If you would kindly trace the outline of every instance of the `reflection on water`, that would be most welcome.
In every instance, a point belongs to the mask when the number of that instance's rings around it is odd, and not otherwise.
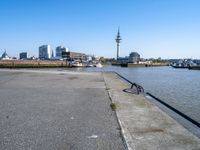
[[[148,91],[157,97],[160,98],[167,103],[188,115],[189,116],[199,122],[200,122],[200,118],[198,114],[200,114],[200,78],[200,71],[191,70],[183,69],[176,69],[169,67],[165,67],[131,68],[125,68],[117,67],[109,66],[111,67],[95,68],[87,68],[82,70],[91,71],[115,71],[119,73],[131,81],[139,84],[143,86],[146,92]]]

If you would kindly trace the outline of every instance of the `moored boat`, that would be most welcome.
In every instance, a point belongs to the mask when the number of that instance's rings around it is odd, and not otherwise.
[[[176,68],[189,68],[189,66],[177,66],[179,65],[175,66],[174,65],[171,67]]]
[[[98,63],[93,66],[100,68],[103,67],[101,63]]]
[[[191,66],[187,69],[196,70],[200,70],[200,65],[196,66]]]
[[[77,61],[72,61],[70,64],[71,67],[83,67],[83,63],[81,63]]]
[[[86,67],[94,67],[94,65],[92,64],[87,64]]]

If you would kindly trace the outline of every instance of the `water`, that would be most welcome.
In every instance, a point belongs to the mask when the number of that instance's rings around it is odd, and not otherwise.
[[[200,122],[200,116],[199,118],[200,110],[200,71],[184,69],[176,69],[169,67],[165,67],[131,68],[125,68],[109,66],[110,67],[96,68],[86,68],[87,71],[115,71],[117,72],[131,81],[139,84],[142,85],[145,90],[145,92],[149,92],[180,111],[186,114],[198,122]]]

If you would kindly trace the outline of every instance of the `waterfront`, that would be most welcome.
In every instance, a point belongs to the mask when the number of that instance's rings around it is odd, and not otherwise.
[[[157,149],[173,149],[199,149],[200,145],[200,139],[191,133],[181,125],[145,98],[144,95],[134,95],[125,93],[122,89],[127,88],[127,84],[122,80],[116,74],[112,73],[78,72],[77,71],[46,69],[0,69],[0,93],[1,97],[0,104],[0,113],[2,114],[0,118],[1,125],[0,126],[0,148],[5,149],[82,149],[148,149],[152,150]],[[117,106],[115,113],[110,107],[111,102]]]
[[[145,90],[145,92],[149,92],[156,96],[177,109],[186,114],[195,120],[199,122],[200,122],[200,116],[199,118],[200,108],[200,95],[199,97],[200,89],[200,83],[199,85],[200,77],[200,72],[199,71],[184,69],[176,69],[169,67],[165,67],[133,68],[125,68],[109,66],[108,67],[98,68],[87,68],[83,70],[90,71],[115,71],[119,73],[128,79],[143,86]]]

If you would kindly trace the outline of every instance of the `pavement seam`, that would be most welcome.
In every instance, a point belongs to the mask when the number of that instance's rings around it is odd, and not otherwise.
[[[122,124],[117,114],[117,110],[115,110],[114,113],[117,120],[117,122],[120,128],[120,134],[122,137],[122,139],[126,149],[129,150],[133,150],[127,141],[131,141],[131,139],[130,136],[131,136],[130,134],[128,139],[128,136],[125,134],[129,134],[125,132]],[[105,84],[106,90],[108,94],[108,96],[111,102],[113,102],[112,97],[111,99],[110,91],[107,85],[104,77],[104,73],[102,71],[102,76]]]

